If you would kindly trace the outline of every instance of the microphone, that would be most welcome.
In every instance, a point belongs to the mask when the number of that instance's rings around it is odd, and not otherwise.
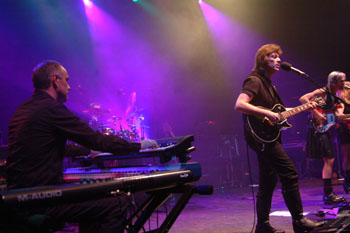
[[[292,66],[290,63],[286,62],[282,62],[281,64],[281,68],[287,71],[291,71],[291,70],[297,73],[297,74],[307,78],[309,78],[309,75],[308,75],[304,72]]]

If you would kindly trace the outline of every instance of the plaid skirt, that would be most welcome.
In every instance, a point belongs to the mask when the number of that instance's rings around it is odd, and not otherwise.
[[[306,155],[308,158],[321,159],[325,157],[328,158],[334,158],[334,155],[332,146],[332,142],[333,130],[331,129],[328,131],[324,133],[319,133],[315,131],[313,127],[308,127],[307,136],[306,151]]]

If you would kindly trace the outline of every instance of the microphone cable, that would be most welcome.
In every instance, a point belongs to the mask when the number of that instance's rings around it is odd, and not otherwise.
[[[253,233],[255,227],[256,221],[256,202],[254,189],[253,178],[252,179],[251,165],[249,155],[249,149],[247,141],[246,144],[246,153],[247,157],[248,169],[250,181],[251,190],[253,203],[254,214],[253,221],[253,225],[251,231],[251,233]]]

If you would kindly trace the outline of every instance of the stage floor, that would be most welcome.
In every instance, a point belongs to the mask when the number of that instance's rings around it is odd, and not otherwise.
[[[214,195],[210,196],[194,196],[183,211],[169,232],[176,233],[196,233],[200,232],[217,233],[250,233],[254,224],[254,210],[251,189],[250,187],[229,189],[215,190]],[[322,201],[323,188],[321,179],[313,178],[305,178],[300,180],[301,194],[304,207],[304,212],[310,219],[317,220],[321,220],[325,217],[319,217],[319,210],[328,211],[331,213],[325,216],[327,219],[336,217],[331,214],[337,210],[329,206],[325,206]],[[280,188],[277,188],[274,193],[271,213],[275,213],[277,216],[270,216],[270,222],[276,228],[283,229],[288,233],[293,233],[291,216],[281,216],[289,213],[283,199]],[[350,195],[345,194],[340,181],[334,180],[334,191],[338,194],[343,195],[349,201]],[[254,189],[256,195],[257,188]]]
[[[171,233],[247,233],[251,232],[254,225],[254,210],[251,187],[244,187],[242,188],[227,188],[215,190],[213,195],[208,196],[195,194],[191,199],[174,224],[169,231]],[[317,178],[305,178],[300,180],[300,187],[304,208],[304,213],[311,219],[316,221],[326,219],[336,218],[335,214],[337,209],[324,205],[322,201],[322,195],[323,189],[322,184],[322,180]],[[271,212],[274,216],[270,216],[270,222],[276,228],[283,229],[288,233],[293,233],[292,224],[292,220],[290,216],[283,216],[289,214],[282,196],[279,185],[274,192],[273,201]],[[161,207],[158,214],[154,213],[150,221],[145,226],[145,230],[153,229],[160,224],[165,217],[166,208]],[[343,181],[334,180],[333,190],[338,194],[343,195],[349,202],[350,198],[350,194],[345,194],[341,182]],[[177,196],[175,196],[166,203],[168,212],[175,202]],[[78,232],[77,227],[72,226],[71,228],[61,232]],[[319,211],[330,212],[324,217],[319,216]],[[253,190],[256,196],[257,187]]]

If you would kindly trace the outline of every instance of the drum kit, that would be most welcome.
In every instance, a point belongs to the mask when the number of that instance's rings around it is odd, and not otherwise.
[[[145,119],[143,115],[145,109],[138,109],[133,111],[125,117],[120,117],[112,114],[110,110],[102,107],[97,104],[91,104],[89,108],[83,111],[86,114],[90,117],[89,124],[90,127],[106,135],[115,135],[126,140],[131,141],[139,141],[145,139],[145,128],[149,128],[143,124]]]

